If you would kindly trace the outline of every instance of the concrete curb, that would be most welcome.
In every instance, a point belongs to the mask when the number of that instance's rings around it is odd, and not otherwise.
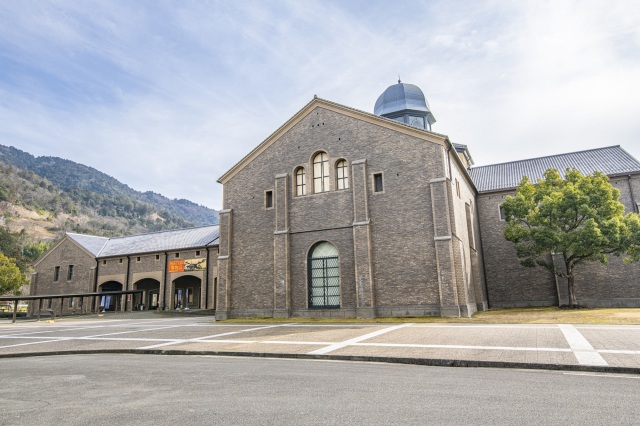
[[[585,365],[528,363],[493,361],[438,359],[385,357],[371,356],[292,354],[272,353],[244,352],[209,351],[166,350],[160,349],[107,349],[95,350],[77,350],[42,352],[26,352],[10,354],[0,354],[0,359],[7,358],[15,358],[49,356],[99,354],[136,354],[159,355],[206,356],[226,356],[268,358],[316,360],[348,361],[419,365],[441,367],[495,368],[585,372],[628,374],[640,375],[640,367],[595,366]]]

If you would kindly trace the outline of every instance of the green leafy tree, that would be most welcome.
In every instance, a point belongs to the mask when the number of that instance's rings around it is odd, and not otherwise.
[[[508,196],[501,206],[507,221],[504,237],[514,243],[522,265],[529,267],[541,266],[547,268],[557,276],[567,279],[570,305],[577,306],[574,267],[585,263],[597,261],[606,264],[610,255],[620,256],[625,255],[625,262],[640,260],[640,215],[633,213],[624,214],[624,206],[619,202],[620,192],[610,184],[607,176],[599,172],[584,176],[577,169],[567,169],[564,180],[556,169],[548,169],[536,186],[525,176],[517,188],[515,196]],[[558,255],[564,263],[564,270],[558,269],[553,259],[552,254]]]
[[[26,284],[25,276],[11,258],[9,258],[0,252],[0,295],[11,292],[16,292],[22,285]]]

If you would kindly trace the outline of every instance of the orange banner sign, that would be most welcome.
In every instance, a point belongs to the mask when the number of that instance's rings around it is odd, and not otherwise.
[[[185,260],[176,260],[174,261],[169,261],[168,271],[169,273],[180,272],[184,272]]]
[[[193,259],[179,260],[169,261],[168,270],[169,273],[190,271],[206,270],[206,259],[200,259]]]

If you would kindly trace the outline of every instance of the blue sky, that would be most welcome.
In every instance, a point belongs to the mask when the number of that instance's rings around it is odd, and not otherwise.
[[[468,146],[477,165],[481,165],[618,144],[640,159],[640,4],[637,0],[623,1],[302,1],[22,1],[0,1],[0,142],[39,155],[59,156],[94,167],[139,190],[158,192],[172,198],[185,198],[217,209],[221,207],[221,187],[215,180],[312,99],[313,95],[371,112],[377,97],[401,75],[402,81],[422,87],[437,120],[432,129]]]

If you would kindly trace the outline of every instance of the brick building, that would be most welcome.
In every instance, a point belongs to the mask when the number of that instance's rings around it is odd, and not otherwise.
[[[169,269],[175,253],[195,259],[207,252],[206,269],[197,278],[199,307],[215,307],[217,317],[265,316],[362,317],[431,315],[466,316],[489,307],[552,305],[566,297],[565,286],[544,270],[520,267],[513,245],[505,240],[499,206],[506,195],[511,194],[524,174],[535,180],[549,167],[576,167],[584,173],[603,170],[621,192],[626,211],[637,211],[640,198],[640,163],[618,146],[475,168],[468,146],[452,143],[447,136],[430,131],[436,120],[419,87],[399,82],[380,95],[373,114],[315,98],[219,179],[224,188],[219,227],[196,228],[208,236],[182,245],[167,242],[193,230],[184,230],[107,240],[69,234],[36,264],[35,292],[71,289],[70,283],[52,285],[49,277],[73,259],[96,290],[109,285],[158,291],[159,305],[171,310],[177,306],[181,278]],[[615,259],[608,267],[593,264],[580,269],[578,293],[581,302],[595,306],[640,306],[639,265],[624,265]],[[154,243],[139,246],[137,242],[148,239]],[[142,303],[153,306],[146,295]]]
[[[178,308],[213,309],[215,305],[215,291],[217,275],[218,225],[114,238],[108,238],[68,233],[34,264],[35,271],[32,275],[30,293],[34,295],[48,295],[66,293],[85,293],[115,291],[142,290],[141,294],[130,297],[106,296],[95,301],[96,306],[81,307],[85,310],[96,311],[101,305],[105,310],[158,309],[174,309]],[[80,298],[69,298],[63,310],[79,309]],[[61,301],[53,299],[59,306],[46,306],[59,310]]]

